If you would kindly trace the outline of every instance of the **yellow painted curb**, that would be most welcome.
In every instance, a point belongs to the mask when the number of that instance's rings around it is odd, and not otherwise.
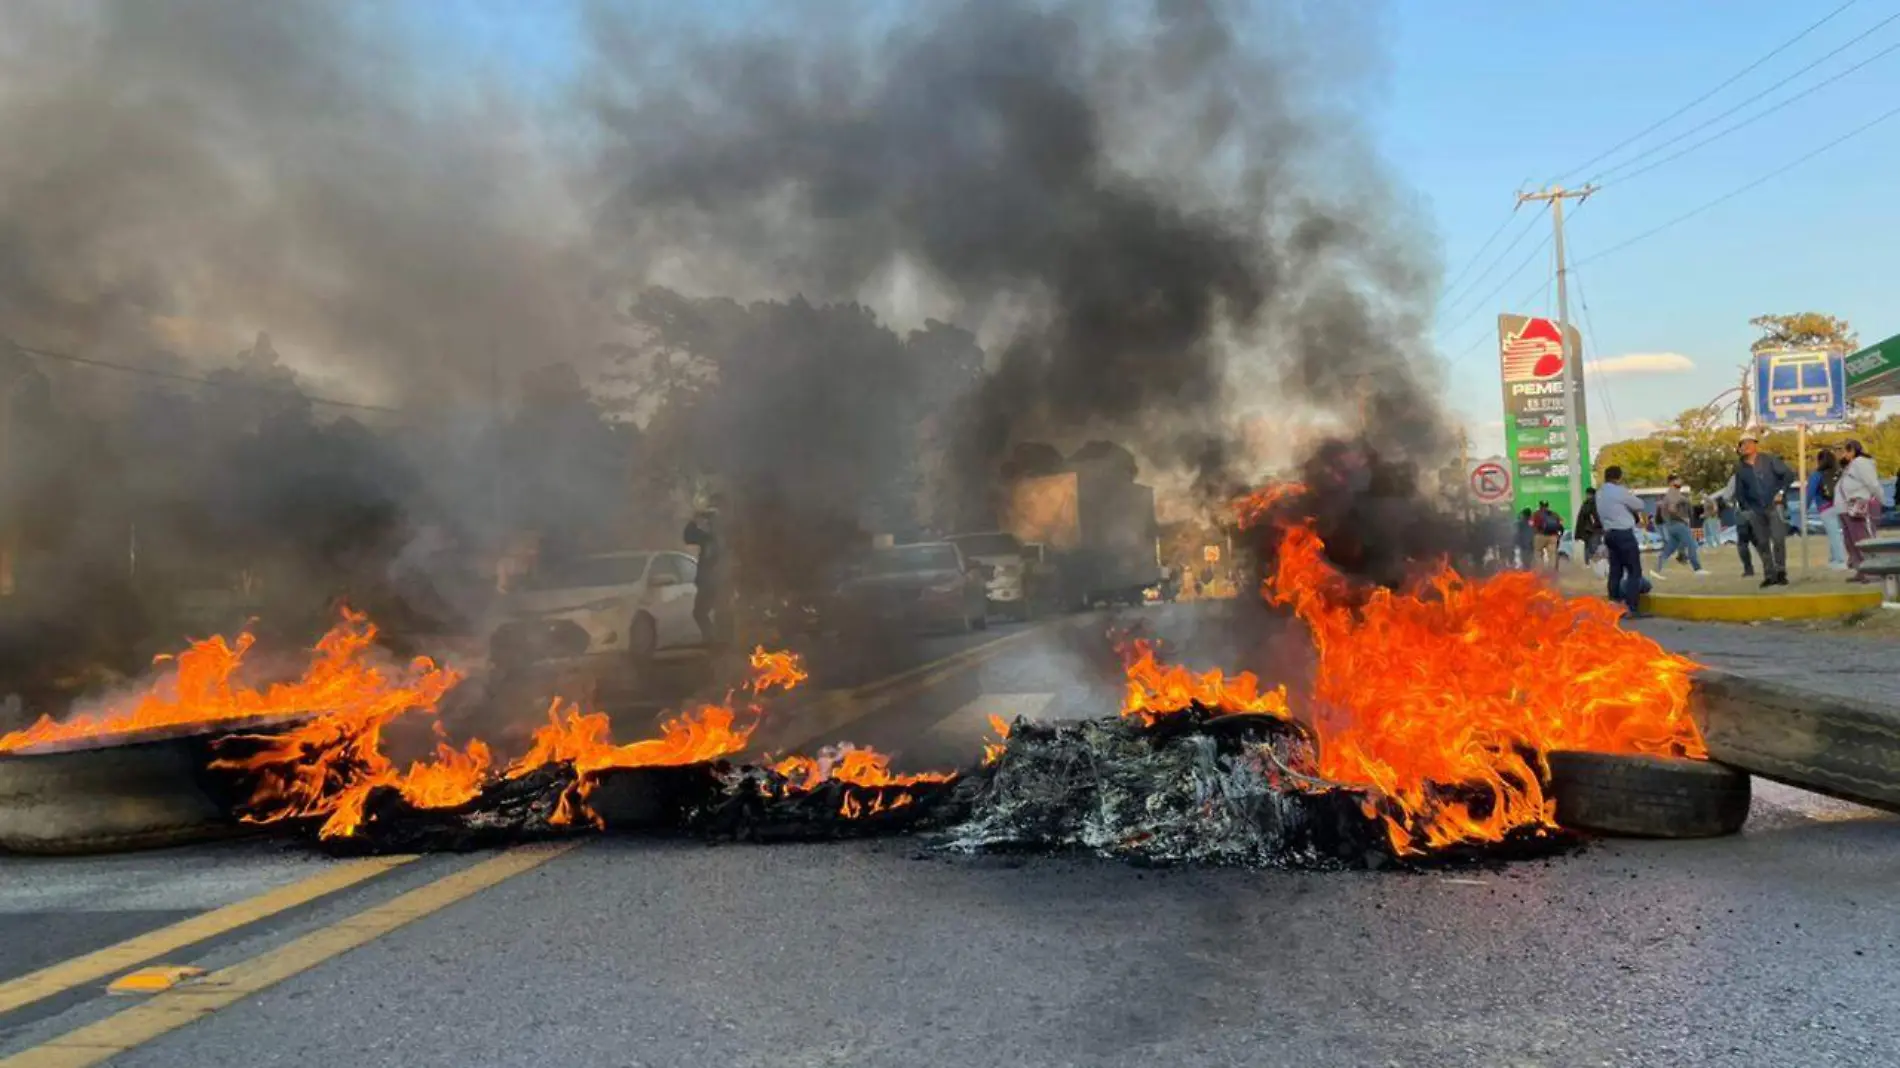
[[[1774,620],[1836,618],[1879,608],[1882,602],[1882,591],[1873,589],[1817,592],[1793,592],[1768,595],[1649,594],[1641,598],[1644,610],[1661,617],[1699,621],[1752,622]]]

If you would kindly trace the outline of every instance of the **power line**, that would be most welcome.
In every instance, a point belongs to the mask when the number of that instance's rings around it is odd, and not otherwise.
[[[1674,227],[1717,206],[1754,189],[1847,141],[1900,114],[1900,107],[1895,107],[1867,122],[1755,179],[1670,220],[1601,251],[1586,259],[1575,262],[1572,267],[1595,262]]]
[[[1536,226],[1536,221],[1534,216],[1481,272],[1469,281],[1465,288],[1454,294],[1449,294],[1440,304],[1441,311],[1462,303],[1462,299],[1489,278],[1496,269],[1523,241]]]
[[[1712,135],[1616,179],[1618,183],[1628,181],[1677,159],[1773,114],[1786,107],[1900,49],[1900,43],[1895,43],[1862,61],[1750,117],[1731,125]]]
[[[1625,169],[1688,136],[1736,113],[1796,79],[1900,18],[1900,12],[1895,12],[1872,27],[1816,60],[1741,102],[1670,140],[1662,142],[1601,173],[1597,177],[1603,179]],[[1762,113],[1764,117],[1786,104],[1790,103],[1886,54],[1882,52],[1854,67]],[[1731,132],[1749,123],[1744,122],[1724,132]]]
[[[301,399],[314,405],[396,414],[401,414],[401,409],[311,396],[294,389],[282,389],[252,384],[223,381],[185,374],[50,351],[11,343],[13,349],[34,357],[77,365],[216,388]]]
[[[1446,361],[1447,368],[1456,367],[1488,341],[1495,343],[1497,337],[1494,326],[1487,326],[1486,331],[1471,344]],[[1513,302],[1513,306],[1523,306],[1541,291],[1547,293],[1555,281],[1554,256],[1550,271],[1530,290]],[[1515,278],[1531,260],[1527,260],[1493,291],[1493,296]],[[1547,238],[1545,242],[1533,251],[1532,257],[1550,245],[1552,238]]]
[[[1600,336],[1595,329],[1585,287],[1580,274],[1573,267],[1570,273],[1576,280],[1581,308],[1583,313],[1583,330],[1587,351],[1597,352],[1601,359],[1601,350],[1597,349],[1596,343]],[[1616,413],[1611,388],[1606,382],[1606,376],[1600,371],[1593,375],[1597,392],[1602,398],[1613,438],[1620,438],[1619,419]],[[1589,370],[1590,362],[1586,360],[1582,366],[1585,371]]]
[[[1496,285],[1489,293],[1472,305],[1469,311],[1454,323],[1454,327],[1463,325],[1473,314],[1477,314],[1507,286],[1513,283],[1534,260],[1551,245],[1553,237],[1547,235],[1544,240],[1532,249],[1527,257],[1523,260]]]
[[[1453,292],[1475,264],[1505,230],[1516,215],[1515,207],[1469,259],[1458,273],[1446,286],[1446,293]]]
[[[1556,184],[1560,179],[1585,170],[1662,127],[1714,96],[1722,90],[1740,80],[1839,15],[1858,0],[1848,0],[1794,36],[1708,91],[1635,134],[1579,165],[1566,171],[1544,183],[1546,186]]]

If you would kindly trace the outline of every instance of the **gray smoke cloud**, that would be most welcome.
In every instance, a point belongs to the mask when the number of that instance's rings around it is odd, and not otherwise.
[[[348,459],[254,462],[239,490],[174,473],[177,514],[234,513],[255,539],[270,540],[294,517],[374,514],[379,549],[399,549],[421,500],[432,518],[490,514],[501,455],[546,452],[551,462],[520,464],[543,513],[626,497],[618,470],[565,494],[546,484],[579,471],[539,428],[593,420],[585,397],[556,389],[525,432],[487,453],[469,415],[547,364],[608,360],[657,336],[632,296],[658,283],[691,299],[754,302],[719,330],[720,397],[679,437],[714,471],[781,488],[773,530],[850,528],[870,495],[894,512],[909,492],[885,461],[914,423],[941,424],[920,452],[950,443],[953,470],[980,480],[1016,441],[1120,439],[1160,469],[1191,472],[1209,489],[1256,475],[1237,427],[1343,427],[1394,456],[1428,456],[1445,440],[1425,337],[1432,279],[1428,242],[1358,128],[1377,19],[1327,2],[1256,5],[1190,0],[1104,5],[1048,0],[762,5],[750,23],[662,15],[658,5],[579,0],[582,48],[553,91],[483,72],[436,42],[407,6],[335,0],[15,0],[0,7],[0,338],[52,350],[186,371],[224,364],[266,330],[281,361],[258,370],[336,397],[394,405],[435,427],[398,440],[350,426],[273,428],[274,449],[346,450]],[[61,442],[38,455],[46,485],[84,488],[80,454]],[[974,331],[988,351],[988,374],[943,373],[932,361],[966,363],[973,346],[935,319]],[[324,569],[359,552],[347,529],[305,554]],[[156,457],[162,439],[134,434],[116,455]],[[123,517],[104,492],[71,514]],[[120,484],[156,485],[127,462]],[[72,371],[76,382],[117,382],[103,371]],[[878,389],[913,394],[900,413]]]
[[[894,274],[940,296],[964,322],[988,324],[1000,360],[969,403],[963,426],[970,463],[993,461],[1011,441],[1098,430],[1136,444],[1151,461],[1219,473],[1229,464],[1235,398],[1254,401],[1281,419],[1329,411],[1392,451],[1427,452],[1444,440],[1423,338],[1431,279],[1422,237],[1401,225],[1399,206],[1334,99],[1329,59],[1350,67],[1364,45],[1363,26],[1328,26],[1318,7],[1249,14],[1215,0],[1177,0],[1118,6],[972,0],[923,6],[903,22],[867,30],[827,20],[668,47],[602,13],[599,34],[625,58],[602,77],[600,113],[618,140],[603,163],[617,190],[603,231],[640,269],[694,267],[705,277],[847,298],[883,288]]]
[[[573,358],[600,343],[588,269],[574,251],[576,214],[564,183],[573,168],[528,106],[500,86],[440,77],[442,66],[396,19],[400,6],[302,0],[256,4],[218,0],[23,0],[0,7],[6,62],[0,64],[0,156],[0,329],[22,343],[109,357],[172,350],[191,357],[224,357],[268,329],[291,362],[350,399],[395,402],[487,387],[489,366]]]

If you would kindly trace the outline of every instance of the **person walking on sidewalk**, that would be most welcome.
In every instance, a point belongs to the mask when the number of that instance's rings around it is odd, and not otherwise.
[[[1622,601],[1630,618],[1641,618],[1640,599],[1644,585],[1641,552],[1635,532],[1646,509],[1642,500],[1622,486],[1623,471],[1620,466],[1612,465],[1604,470],[1605,483],[1597,495],[1597,510],[1604,529],[1604,546],[1609,566],[1607,591],[1611,599]]]
[[[1597,511],[1596,490],[1593,486],[1585,489],[1585,499],[1576,517],[1574,532],[1576,539],[1581,542],[1583,550],[1582,563],[1588,567],[1595,559],[1601,542],[1603,530]]]
[[[1552,570],[1558,569],[1560,558],[1558,550],[1564,527],[1561,519],[1547,501],[1540,501],[1538,509],[1533,515],[1534,555],[1537,567]]]
[[[1692,505],[1679,474],[1671,473],[1667,478],[1668,487],[1658,506],[1657,523],[1662,539],[1662,545],[1652,578],[1660,580],[1672,556],[1683,555],[1696,575],[1705,576],[1709,573],[1702,567],[1691,524]]]
[[[1817,454],[1815,468],[1810,474],[1807,491],[1810,512],[1818,515],[1828,544],[1829,568],[1836,570],[1848,570],[1841,512],[1834,507],[1835,491],[1842,469],[1833,449],[1824,447]]]
[[[1872,580],[1860,570],[1864,558],[1859,544],[1874,534],[1882,506],[1882,492],[1874,459],[1867,454],[1859,440],[1849,440],[1842,445],[1842,453],[1846,461],[1834,490],[1840,511],[1846,560],[1855,573],[1850,581],[1867,582]]]
[[[1743,433],[1738,444],[1738,461],[1735,472],[1734,489],[1736,507],[1745,516],[1756,554],[1761,557],[1763,574],[1762,588],[1788,584],[1786,561],[1787,524],[1784,512],[1785,494],[1795,481],[1795,475],[1779,456],[1759,451],[1759,432],[1751,428]]]

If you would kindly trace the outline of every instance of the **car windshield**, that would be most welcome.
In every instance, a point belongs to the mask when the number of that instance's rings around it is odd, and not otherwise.
[[[963,552],[966,556],[974,557],[1008,555],[1020,555],[1022,551],[1021,543],[1012,535],[1005,533],[990,533],[959,536],[951,539]]]
[[[886,575],[928,571],[955,570],[959,567],[956,549],[948,545],[916,545],[897,547],[873,553],[867,562],[865,572],[875,575]]]
[[[643,581],[650,557],[649,553],[609,556],[583,557],[562,561],[539,568],[526,586],[532,590],[548,590],[632,585]]]

